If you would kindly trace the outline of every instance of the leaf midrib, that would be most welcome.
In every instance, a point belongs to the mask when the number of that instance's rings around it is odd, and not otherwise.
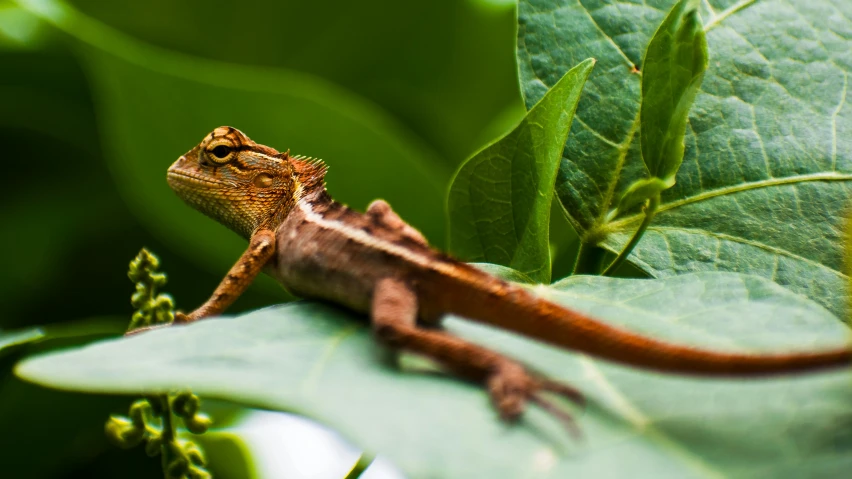
[[[693,196],[689,196],[679,200],[662,204],[657,211],[657,215],[685,206],[718,197],[748,191],[777,186],[787,185],[817,181],[852,181],[852,174],[845,174],[833,172],[828,172],[769,179],[743,183],[711,190],[707,190]],[[616,230],[620,230],[640,221],[645,217],[641,214],[633,214],[633,215],[608,223],[607,227]]]

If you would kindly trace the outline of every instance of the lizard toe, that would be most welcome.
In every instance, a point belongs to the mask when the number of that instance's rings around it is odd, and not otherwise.
[[[582,433],[579,427],[576,423],[572,415],[556,405],[552,402],[546,399],[539,394],[534,394],[529,399],[547,412],[561,422],[571,435],[577,439],[582,438]]]
[[[578,390],[566,384],[547,379],[541,379],[539,383],[538,389],[550,392],[562,397],[580,407],[585,407],[586,401],[584,395]]]
[[[534,377],[521,365],[510,360],[497,367],[488,379],[487,384],[492,401],[500,413],[501,418],[507,421],[516,421],[523,413],[527,402],[532,402],[543,409],[562,423],[574,437],[581,438],[581,433],[571,414],[544,396],[544,392],[557,395],[579,406],[583,406],[585,402],[583,395],[577,390],[567,385],[551,380]]]
[[[532,382],[524,369],[520,365],[508,362],[499,366],[488,379],[488,388],[492,401],[503,419],[509,421],[517,420],[523,412],[528,398],[531,392]]]

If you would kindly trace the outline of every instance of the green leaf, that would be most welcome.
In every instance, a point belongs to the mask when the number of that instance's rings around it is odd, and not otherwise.
[[[556,171],[561,154],[583,86],[595,63],[593,59],[587,59],[566,73],[528,113],[524,119],[512,131],[472,156],[458,171],[452,183],[448,199],[450,219],[450,249],[462,259],[505,265],[521,272],[542,283],[550,283],[551,268],[548,238],[551,204]]]
[[[640,119],[642,158],[651,175],[664,181],[668,188],[675,184],[675,176],[683,160],[684,145],[683,141],[689,111],[707,68],[707,46],[703,27],[698,16],[699,0],[681,0],[670,12],[649,43],[642,67],[642,101],[640,111]]]
[[[510,281],[525,284],[534,284],[538,283],[528,276],[516,270],[505,266],[488,263],[470,263],[474,266],[483,271],[506,281]]]
[[[42,339],[46,335],[42,328],[36,327],[24,329],[9,331],[0,330],[0,354],[5,353],[7,349]]]
[[[435,212],[443,209],[443,187],[451,173],[432,151],[386,113],[365,100],[322,79],[290,70],[250,66],[209,60],[165,50],[141,42],[97,22],[59,0],[22,0],[20,4],[78,40],[73,44],[81,54],[91,79],[107,156],[118,186],[136,215],[171,247],[204,267],[222,273],[245,248],[245,241],[181,203],[168,187],[164,176],[169,165],[219,125],[233,125],[257,141],[280,149],[322,158],[331,166],[327,181],[336,198],[361,210],[377,196],[388,200],[397,212],[439,245],[444,237],[444,224]]]
[[[761,275],[809,297],[844,318],[846,276],[842,271],[842,218],[852,190],[852,110],[848,98],[852,43],[847,19],[852,17],[852,4],[844,0],[767,0],[753,1],[700,2],[711,62],[689,116],[684,155],[675,186],[665,191],[656,217],[629,260],[657,278],[694,271],[727,270]],[[641,158],[639,135],[641,76],[634,72],[654,31],[675,2],[558,2],[522,0],[519,6],[518,58],[527,105],[534,104],[577,60],[592,56],[599,61],[578,107],[557,178],[557,194],[579,234],[587,241],[601,238],[601,246],[618,253],[643,219],[639,212],[608,222],[607,216],[630,184],[649,175]]]
[[[852,214],[847,214],[847,217],[845,227],[845,235],[844,242],[845,246],[844,265],[844,272],[848,278],[846,286],[847,301],[852,299]],[[846,304],[852,304],[852,301],[851,301]]]
[[[63,340],[81,341],[87,337],[100,337],[112,335],[121,335],[124,331],[125,318],[105,317],[95,317],[82,320],[77,320],[15,330],[0,330],[0,356],[15,347],[32,343],[50,340],[56,342]]]
[[[360,447],[382,454],[402,468],[409,477],[620,477],[627,474],[646,477],[741,476],[792,477],[830,477],[852,468],[849,404],[852,388],[847,371],[805,374],[757,380],[707,379],[648,373],[591,359],[453,318],[446,321],[448,331],[520,358],[542,372],[580,388],[590,401],[585,411],[575,411],[585,439],[575,442],[552,418],[532,406],[517,426],[501,424],[481,387],[417,370],[397,370],[371,336],[365,320],[338,308],[307,302],[266,308],[237,318],[212,319],[26,360],[17,367],[18,375],[46,386],[81,391],[135,394],[189,387],[194,393],[266,408],[299,412],[333,426]],[[665,340],[723,350],[784,352],[821,349],[845,345],[850,331],[823,308],[762,278],[726,273],[700,273],[659,280],[635,280],[575,276],[554,285],[532,287],[537,293],[615,324]]]
[[[642,179],[636,181],[628,187],[622,196],[615,211],[612,211],[608,217],[612,218],[629,211],[638,205],[644,203],[651,198],[656,196],[669,187],[664,181],[653,176],[652,178]]]

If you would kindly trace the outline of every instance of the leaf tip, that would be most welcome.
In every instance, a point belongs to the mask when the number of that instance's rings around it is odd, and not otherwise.
[[[24,360],[17,363],[14,367],[14,374],[19,378],[29,382],[33,382],[37,381],[39,376],[38,372],[38,368],[33,368],[34,358],[29,358]]]

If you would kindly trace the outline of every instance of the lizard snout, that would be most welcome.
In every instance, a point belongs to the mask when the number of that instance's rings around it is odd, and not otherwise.
[[[193,169],[193,166],[198,166],[193,164],[186,155],[182,155],[168,168],[168,173],[175,173],[184,172]]]

